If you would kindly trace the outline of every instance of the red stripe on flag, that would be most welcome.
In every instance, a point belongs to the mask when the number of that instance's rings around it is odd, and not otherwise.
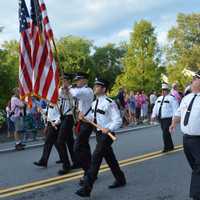
[[[34,91],[37,95],[38,94],[40,87],[40,81],[44,68],[46,61],[47,55],[48,57],[48,52],[46,43],[43,45],[45,45],[43,51],[42,55],[38,69],[38,72],[36,81],[34,89]]]
[[[46,7],[44,3],[43,2],[40,6],[41,13],[42,12],[46,10]]]
[[[58,67],[56,68],[55,79],[56,87],[53,94],[52,98],[51,102],[52,100],[52,103],[56,103],[59,95],[58,90],[59,92],[59,72]]]
[[[29,76],[29,72],[28,74],[26,63],[25,65],[24,59],[22,55],[20,55],[21,63],[21,73],[24,74],[25,80],[27,84],[29,91],[30,93],[32,90],[32,82],[30,77]]]
[[[38,32],[33,34],[35,35],[35,38],[34,36],[35,40],[33,51],[32,57],[33,61],[32,59],[33,63],[33,66],[35,66],[37,59],[38,50],[40,46],[39,36]]]
[[[51,65],[50,68],[48,72],[48,74],[46,78],[45,84],[43,88],[42,95],[45,99],[46,98],[48,93],[49,87],[51,84],[53,77],[53,70]]]
[[[21,97],[24,97],[25,95],[25,93],[22,86],[21,82],[19,80],[19,92]]]
[[[52,29],[49,29],[48,32],[48,36],[50,39],[53,38],[53,33]]]
[[[58,89],[55,89],[52,97],[51,100],[52,103],[55,104],[57,103],[58,95]]]
[[[23,42],[25,46],[26,49],[24,50],[27,51],[27,54],[29,58],[30,64],[31,62],[31,48],[28,37],[27,36],[26,30],[25,32],[22,32],[22,36]],[[23,53],[23,50],[22,51]]]
[[[43,19],[44,26],[45,25],[49,23],[49,20],[47,16]]]

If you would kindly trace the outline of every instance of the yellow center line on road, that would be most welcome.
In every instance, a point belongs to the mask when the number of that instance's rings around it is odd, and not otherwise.
[[[83,176],[83,171],[78,171],[66,175],[60,176],[55,177],[39,181],[37,181],[30,183],[6,189],[1,189],[0,192],[0,198],[12,196],[23,193],[33,191],[39,189],[44,188],[55,185],[59,184],[73,180],[80,178]],[[183,149],[182,145],[179,145],[175,147],[175,150],[168,153],[163,153],[160,151],[153,152],[123,160],[122,160],[119,162],[121,167],[122,167],[135,164],[148,160],[160,157],[166,155],[174,153],[182,150]],[[105,172],[110,170],[108,166],[105,164],[101,166],[100,173]]]

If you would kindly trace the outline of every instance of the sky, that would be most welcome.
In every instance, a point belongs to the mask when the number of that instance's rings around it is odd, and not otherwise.
[[[200,0],[45,0],[50,21],[55,37],[58,38],[68,35],[74,35],[84,37],[93,41],[95,45],[102,46],[108,43],[118,43],[122,41],[128,41],[131,32],[133,28],[134,23],[142,19],[150,20],[155,28],[158,39],[159,45],[164,45],[167,40],[167,32],[171,27],[176,25],[176,17],[178,13],[200,13]],[[0,45],[6,40],[19,39],[18,8],[18,0],[0,0],[0,25],[5,27],[2,33],[0,33]],[[30,0],[26,0],[28,7]]]

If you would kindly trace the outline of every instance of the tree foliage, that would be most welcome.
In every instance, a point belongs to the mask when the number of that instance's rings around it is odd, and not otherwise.
[[[79,37],[72,36],[68,36],[64,37],[57,41],[57,45],[58,53],[61,69],[66,72],[71,72],[73,73],[78,71],[82,71],[86,72],[90,75],[89,82],[91,85],[97,75],[101,75],[104,78],[108,79],[112,84],[116,77],[121,71],[120,65],[122,56],[124,52],[123,46],[117,47],[113,44],[108,44],[102,47],[94,47],[92,42],[86,39]]]
[[[141,20],[140,22],[135,23],[134,27],[130,37],[130,41],[128,44],[128,49],[124,59],[123,66],[124,66],[123,73],[118,76],[115,86],[113,88],[113,93],[116,93],[119,87],[124,86],[129,90],[143,90],[147,92],[158,89],[160,86],[160,74],[162,70],[158,67],[159,65],[159,51],[156,36],[154,32],[154,28],[151,23],[145,20]]]
[[[99,75],[106,79],[110,82],[111,86],[115,83],[112,89],[112,94],[116,94],[116,93],[120,87],[124,86],[129,90],[143,90],[147,92],[160,89],[160,75],[166,69],[160,66],[161,60],[161,52],[158,47],[157,40],[154,28],[151,23],[145,20],[142,20],[134,24],[133,31],[131,32],[129,42],[119,46],[109,43],[101,47],[95,47],[92,41],[78,36],[68,36],[61,38],[56,42],[59,62],[61,69],[66,72],[72,72],[83,71],[89,73],[90,77],[89,83],[93,83],[95,77]],[[169,43],[166,49],[167,73],[170,82],[178,81],[183,88],[188,81],[191,79],[181,74],[184,68],[194,71],[200,69],[200,14],[179,14],[177,17],[177,25],[171,28],[168,34]],[[0,103],[0,108],[2,108],[10,97],[12,89],[17,86],[18,78],[19,53],[18,48],[18,42],[14,40],[3,43],[0,53],[0,90],[1,94]],[[0,34],[3,29],[0,26]]]
[[[18,42],[15,40],[11,40],[13,41],[6,42],[1,46],[3,47],[0,51],[0,83],[1,81],[0,88],[1,97],[0,100],[0,107],[3,107],[9,99],[11,95],[12,91],[13,88],[16,87],[18,79],[18,75],[19,57]]]
[[[90,74],[90,77],[89,82],[92,83],[90,82],[94,79],[93,68],[93,63],[91,57],[91,50],[93,46],[92,42],[84,38],[79,37],[70,35],[62,38],[57,41],[57,44],[58,54],[61,70],[67,72],[74,73],[78,71],[82,71]]]
[[[184,68],[194,71],[197,71],[200,67],[200,14],[178,14],[177,19],[177,25],[171,28],[171,29],[168,33],[169,44],[168,47],[167,52],[168,68],[168,74],[170,82],[177,81],[180,83],[181,87],[184,87],[185,85],[189,80],[189,78],[183,75],[182,72]]]
[[[87,71],[90,65],[91,65],[91,61],[90,54],[92,46],[92,42],[86,39],[80,37],[72,36],[66,36],[57,41],[57,45],[60,63],[62,68],[66,71],[75,72],[79,70],[86,71]]]
[[[109,81],[110,88],[112,87],[114,83],[117,76],[121,73],[122,69],[122,59],[124,54],[126,50],[124,46],[123,45],[117,46],[115,44],[111,44],[111,43],[101,47],[97,47],[96,46],[94,55],[92,57],[94,64],[94,72],[98,77],[98,75]]]
[[[57,41],[57,48],[59,63],[64,72],[73,72],[82,71],[87,72],[90,76],[89,82],[92,86],[95,76],[99,74],[104,78],[108,79],[112,83],[121,70],[121,59],[124,53],[125,49],[123,46],[117,47],[113,44],[109,44],[102,47],[94,47],[92,42],[84,38],[72,36],[64,37]],[[12,89],[17,86],[18,82],[19,51],[18,50],[18,42],[14,40],[14,41],[5,42],[2,46],[2,48],[0,51],[0,78],[1,82],[0,87],[1,96],[0,101],[0,107],[3,107],[10,97]]]

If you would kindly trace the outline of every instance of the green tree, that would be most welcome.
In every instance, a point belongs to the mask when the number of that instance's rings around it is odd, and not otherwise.
[[[133,31],[130,37],[130,41],[128,44],[128,49],[123,62],[124,67],[123,69],[123,73],[118,76],[116,82],[115,86],[113,88],[113,93],[116,93],[119,87],[125,86],[129,90],[136,90],[134,91],[143,90],[147,92],[153,90],[157,90],[160,86],[160,75],[162,70],[163,69],[159,67],[160,57],[156,36],[154,30],[154,28],[151,23],[145,20],[141,20],[134,25]]]
[[[60,61],[60,66],[64,71],[68,72],[72,72],[83,71],[91,74],[93,70],[93,65],[91,57],[91,50],[93,46],[91,41],[88,40],[80,37],[72,36],[66,36],[68,37],[64,37],[57,41],[57,45],[59,61]]]
[[[96,46],[94,55],[92,57],[94,64],[94,71],[97,76],[99,75],[104,78],[104,79],[109,80],[110,85],[110,89],[112,87],[114,83],[117,76],[118,75],[121,73],[122,69],[122,59],[124,54],[126,50],[124,46],[120,45],[121,46],[116,46],[115,44],[111,44],[111,43],[101,47],[97,47]]]
[[[168,76],[170,81],[170,82],[177,81],[178,81],[182,89],[189,80],[188,76],[184,76],[182,72],[184,68],[194,71],[200,69],[200,14],[178,14],[177,19],[177,25],[171,28],[171,29],[168,33],[168,38],[169,42],[167,50],[168,69],[167,67]]]
[[[12,91],[13,88],[17,86],[18,79],[18,75],[19,57],[18,42],[15,40],[11,40],[11,41],[3,43],[2,48],[0,51],[0,83],[1,81],[0,88],[1,97],[0,100],[0,107],[2,108],[6,103],[9,99],[11,95]]]

